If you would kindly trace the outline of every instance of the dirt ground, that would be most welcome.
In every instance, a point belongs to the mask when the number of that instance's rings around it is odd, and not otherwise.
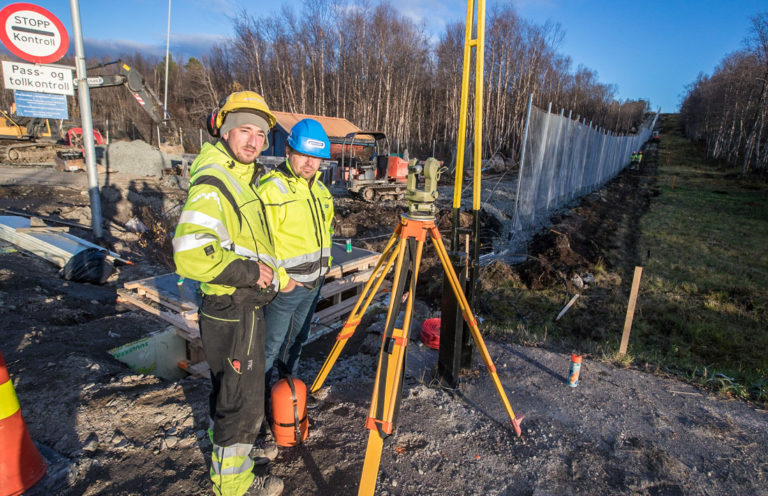
[[[459,390],[442,389],[433,378],[438,354],[415,339],[422,320],[436,315],[439,284],[426,268],[418,284],[435,288],[421,292],[409,351],[397,432],[384,445],[377,488],[380,495],[530,495],[595,494],[669,495],[768,494],[768,416],[751,404],[718,396],[672,378],[586,359],[578,388],[567,387],[568,354],[485,339],[514,411],[525,416],[522,439],[515,437],[501,402],[477,353],[474,367],[463,376]],[[47,476],[28,495],[209,495],[207,420],[208,380],[188,378],[176,382],[136,374],[105,352],[167,326],[146,313],[115,310],[116,290],[125,282],[166,272],[171,247],[163,233],[172,226],[184,197],[184,189],[169,181],[115,176],[101,195],[113,249],[137,264],[120,266],[104,286],[76,283],[58,277],[56,266],[4,244],[0,250],[0,345],[30,433],[52,465]],[[310,436],[302,447],[281,449],[278,459],[267,469],[285,480],[285,495],[351,495],[357,492],[368,434],[364,427],[377,361],[384,312],[374,309],[341,355],[325,383],[325,399],[310,414]],[[636,222],[655,194],[653,160],[647,160],[640,174],[629,171],[554,220],[554,225],[531,241],[529,262],[513,268],[495,266],[492,277],[519,277],[531,287],[549,284],[573,284],[572,278],[601,256],[610,270],[625,279],[637,256]],[[40,185],[33,180],[12,184],[6,179],[0,187],[0,208],[16,209],[89,225],[88,197],[82,185],[63,179],[56,185]],[[354,238],[357,245],[379,250],[392,231],[402,207],[392,204],[367,205],[349,197],[337,201],[337,236]],[[302,376],[311,383],[333,343],[332,334],[307,347]],[[498,212],[506,213],[514,181],[499,181],[495,195]],[[125,230],[123,226],[136,216],[151,229],[140,236]],[[494,303],[491,283],[486,283],[487,306]],[[89,239],[90,230],[74,228],[71,233]],[[446,200],[441,203],[441,218],[450,210]],[[435,266],[434,257],[425,256],[425,264]]]

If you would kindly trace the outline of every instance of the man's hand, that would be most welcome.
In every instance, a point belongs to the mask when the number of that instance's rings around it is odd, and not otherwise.
[[[302,284],[291,278],[284,288],[281,288],[280,292],[286,292],[284,293],[290,292],[297,286],[301,286]]]
[[[272,282],[273,277],[273,273],[272,269],[268,266],[264,264],[259,262],[259,277],[257,281],[256,286],[262,289],[266,289]]]

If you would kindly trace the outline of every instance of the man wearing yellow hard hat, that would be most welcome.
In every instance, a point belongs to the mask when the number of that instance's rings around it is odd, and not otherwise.
[[[240,496],[246,493],[261,496],[276,496],[282,492],[283,482],[278,477],[266,474],[256,476],[253,471],[254,465],[269,460],[250,456],[264,417],[265,384],[264,379],[264,345],[265,327],[262,307],[268,304],[289,280],[287,275],[278,275],[274,246],[263,212],[264,207],[255,189],[257,181],[256,159],[268,146],[267,135],[276,120],[263,98],[253,91],[241,91],[230,94],[219,110],[209,118],[209,131],[220,138],[216,144],[204,144],[190,171],[190,183],[187,200],[179,220],[173,241],[176,270],[180,276],[199,281],[203,296],[198,315],[203,349],[211,371],[210,422],[209,435],[213,446],[210,472],[214,493],[223,496]]]

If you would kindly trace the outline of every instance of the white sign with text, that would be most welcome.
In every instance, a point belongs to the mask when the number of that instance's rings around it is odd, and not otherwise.
[[[72,73],[74,67],[39,65],[7,61],[2,61],[3,75],[4,84],[6,89],[66,95],[74,95],[74,87]]]

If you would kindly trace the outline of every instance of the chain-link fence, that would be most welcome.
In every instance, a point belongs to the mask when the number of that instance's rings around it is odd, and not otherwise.
[[[556,114],[529,105],[529,114],[527,120],[519,174],[514,231],[526,230],[547,221],[553,211],[564,206],[570,202],[597,189],[615,176],[630,163],[632,153],[640,148],[649,138],[656,121],[656,115],[649,119],[636,134],[622,136],[600,129],[564,113]]]

